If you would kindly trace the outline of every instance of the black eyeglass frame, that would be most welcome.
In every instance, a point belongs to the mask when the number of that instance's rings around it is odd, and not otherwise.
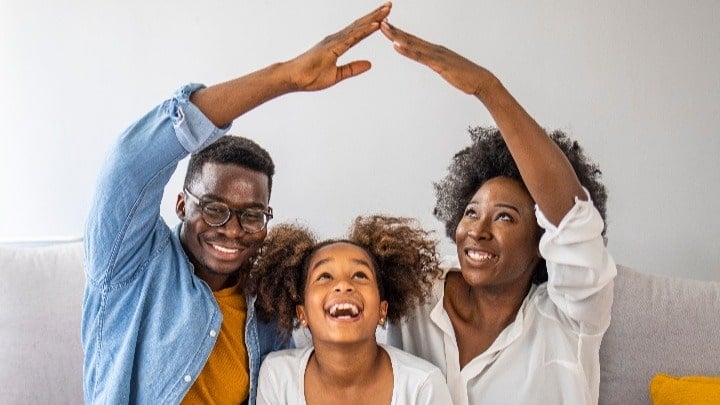
[[[267,226],[269,222],[273,217],[273,211],[272,207],[267,207],[267,210],[263,211],[255,208],[247,209],[236,209],[229,206],[225,203],[220,201],[204,201],[199,197],[192,193],[187,188],[183,188],[184,193],[192,197],[196,200],[201,212],[201,217],[206,224],[212,227],[221,227],[228,223],[233,213],[237,216],[239,224],[243,230],[248,233],[257,233],[263,231]],[[210,203],[219,205],[225,207],[227,213],[225,218],[220,224],[214,224],[208,221],[206,217],[205,206]],[[243,218],[246,213],[259,211],[263,214],[264,222],[263,226],[256,230],[248,230],[243,224]]]

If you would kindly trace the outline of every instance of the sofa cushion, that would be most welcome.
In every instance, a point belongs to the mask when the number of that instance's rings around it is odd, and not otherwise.
[[[650,384],[650,395],[654,405],[668,405],[681,404],[704,405],[715,405],[720,404],[720,377],[704,376],[693,376],[675,377],[661,372],[653,377]]]
[[[0,404],[83,404],[82,383],[82,351],[80,339],[80,318],[84,283],[82,242],[71,242],[42,247],[14,247],[0,246],[0,382]]]
[[[600,352],[601,375],[600,404],[651,404],[648,387],[652,377],[660,372],[676,375],[717,375],[720,369],[720,283],[707,282],[641,273],[618,265],[611,324],[603,339]]]

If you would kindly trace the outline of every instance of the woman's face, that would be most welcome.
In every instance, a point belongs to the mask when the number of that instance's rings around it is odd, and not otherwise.
[[[462,218],[457,227],[455,238],[460,265],[464,279],[471,287],[492,288],[526,288],[531,281],[534,270],[540,260],[538,246],[540,231],[534,212],[534,202],[524,186],[519,181],[505,177],[495,177],[485,182],[475,193],[466,207]]]
[[[297,307],[298,319],[306,324],[312,334],[314,343],[352,343],[368,339],[375,339],[375,332],[378,324],[384,323],[387,313],[387,301],[381,301],[376,274],[371,258],[365,250],[350,243],[340,242],[322,247],[312,256],[308,267],[303,304]]]

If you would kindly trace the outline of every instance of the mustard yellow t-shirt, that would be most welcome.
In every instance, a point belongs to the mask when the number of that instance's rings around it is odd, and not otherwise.
[[[249,372],[248,357],[244,339],[247,310],[245,299],[241,287],[238,285],[213,292],[223,317],[220,331],[215,345],[206,364],[198,377],[183,400],[181,404],[239,404],[248,399],[249,393]]]

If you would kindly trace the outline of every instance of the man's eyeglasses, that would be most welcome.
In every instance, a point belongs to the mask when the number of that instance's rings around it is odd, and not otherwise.
[[[202,218],[207,225],[214,227],[219,227],[225,225],[229,220],[232,213],[238,216],[239,222],[242,229],[248,233],[256,233],[261,231],[266,227],[269,220],[273,218],[272,208],[268,207],[266,211],[258,209],[245,209],[245,210],[230,208],[227,204],[217,201],[203,201],[198,197],[193,194],[185,187],[184,192],[195,199],[201,210]]]

